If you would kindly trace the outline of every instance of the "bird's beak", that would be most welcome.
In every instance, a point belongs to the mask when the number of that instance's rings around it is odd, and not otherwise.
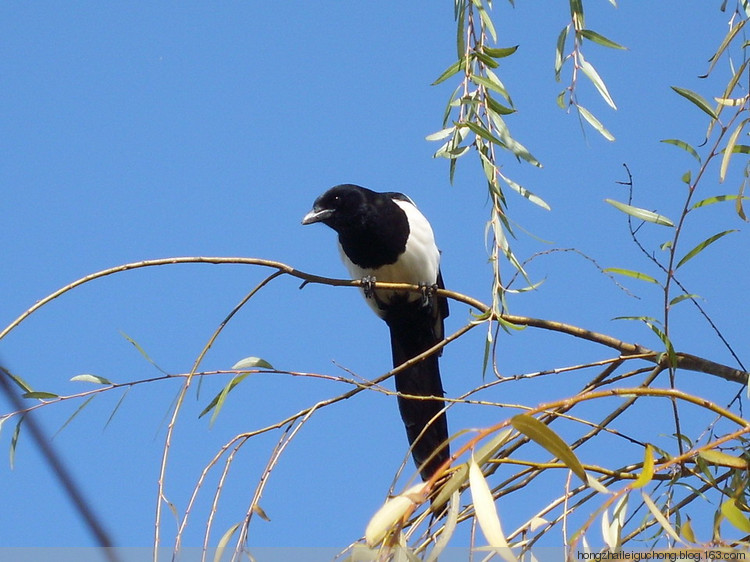
[[[305,225],[323,221],[330,217],[333,213],[333,210],[329,209],[319,209],[313,208],[310,212],[306,214],[302,220],[302,224]]]

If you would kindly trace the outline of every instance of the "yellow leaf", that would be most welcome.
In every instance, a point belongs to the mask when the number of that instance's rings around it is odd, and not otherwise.
[[[731,524],[744,533],[750,533],[750,521],[737,506],[735,499],[730,499],[722,503],[720,510],[722,514]]]
[[[553,431],[546,425],[537,419],[526,414],[520,414],[515,416],[511,419],[511,423],[515,429],[522,433],[546,449],[569,468],[585,483],[589,480],[582,465],[570,447]]]
[[[653,447],[648,443],[645,450],[643,468],[637,479],[632,485],[633,489],[640,488],[646,485],[652,480],[654,472],[654,466]]]
[[[699,456],[709,463],[716,465],[732,468],[743,469],[743,470],[748,468],[748,463],[745,459],[727,454],[714,449],[699,452]]]
[[[687,517],[686,521],[681,525],[680,530],[681,535],[688,541],[691,543],[696,543],[696,539],[694,533],[692,529],[691,521],[689,517]]]

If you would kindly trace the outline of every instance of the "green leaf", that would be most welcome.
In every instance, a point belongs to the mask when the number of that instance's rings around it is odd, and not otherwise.
[[[15,384],[22,390],[27,393],[33,391],[32,387],[25,382],[20,376],[12,374],[11,372],[4,369],[0,370],[0,377],[4,373],[8,375]]]
[[[452,135],[456,128],[452,126],[453,127],[448,127],[436,132],[426,136],[424,140],[431,141],[435,141],[442,140]]]
[[[502,145],[506,148],[518,158],[524,160],[534,166],[541,168],[542,164],[531,154],[527,148],[517,141],[511,136],[507,126],[501,118],[497,115],[490,113],[490,117],[502,141]]]
[[[722,515],[735,527],[744,533],[750,533],[750,521],[737,506],[735,499],[729,499],[721,504],[720,510]]]
[[[612,205],[619,210],[625,213],[641,220],[665,226],[674,227],[674,223],[668,218],[662,215],[640,208],[629,205],[610,199],[605,199],[606,202]]]
[[[41,391],[34,391],[28,392],[22,395],[23,398],[38,399],[44,400],[45,399],[52,399],[59,398],[59,395],[53,393]]]
[[[570,9],[571,17],[577,24],[577,29],[581,29],[585,27],[585,23],[582,0],[569,0],[569,5]]]
[[[560,92],[556,98],[556,103],[561,109],[565,109],[566,107],[565,99],[565,95],[567,92],[567,90],[564,90]]]
[[[673,368],[677,366],[677,357],[672,343],[667,334],[654,323],[645,319],[644,322],[659,338],[665,346],[666,351],[669,361],[669,365]]]
[[[120,331],[121,336],[123,337],[136,348],[139,353],[152,365],[158,370],[167,376],[169,373],[160,367],[148,354],[136,341],[125,333]]]
[[[488,95],[485,98],[490,110],[497,113],[501,115],[507,115],[516,112],[515,109],[504,106]]]
[[[688,89],[672,86],[672,89],[677,93],[691,102],[714,119],[717,119],[718,117],[714,110],[704,98],[698,94]]]
[[[695,299],[700,298],[700,296],[696,294],[682,294],[670,300],[669,305],[673,306],[685,300],[691,299]]]
[[[720,202],[731,200],[735,200],[740,196],[736,195],[717,195],[719,196],[710,197],[702,200],[694,204],[691,209],[695,209]],[[743,197],[743,199],[748,199],[748,197]]]
[[[513,47],[497,48],[492,48],[482,45],[482,51],[491,57],[496,58],[502,58],[507,57],[515,53],[520,45],[511,46]]]
[[[555,70],[555,80],[559,82],[561,70],[565,59],[564,56],[564,49],[568,33],[570,29],[570,25],[566,25],[561,31],[557,39],[555,55],[554,72]]]
[[[742,201],[748,197],[743,196],[747,181],[747,178],[741,183],[735,205],[735,210],[740,218],[745,221],[748,220],[743,208]]]
[[[241,370],[258,368],[269,369],[273,370],[274,368],[272,365],[263,359],[256,357],[250,356],[239,361],[232,366],[230,370]]]
[[[587,480],[586,472],[575,454],[565,441],[546,425],[532,416],[525,414],[520,414],[511,418],[511,423],[514,428],[543,447],[564,464],[585,483]]]
[[[723,53],[739,32],[744,26],[748,19],[740,19],[736,24],[731,27],[718,49],[710,58],[710,65],[706,75],[710,74],[715,65]]]
[[[474,51],[472,55],[475,58],[485,65],[485,66],[493,69],[498,67],[499,63],[489,56],[483,53],[484,52]]]
[[[477,75],[471,74],[469,77],[471,81],[478,85],[479,85],[496,92],[502,95],[507,99],[508,95],[506,90],[502,84],[498,81],[493,81],[492,79]],[[514,110],[509,111],[512,113]]]
[[[675,268],[676,269],[680,268],[682,265],[694,257],[708,246],[712,244],[724,236],[731,233],[736,232],[736,229],[727,230],[712,236],[702,242],[695,247],[682,258],[678,263]]]
[[[506,101],[512,106],[513,104],[512,100],[503,83],[495,73],[491,70],[487,69],[484,74],[484,75],[494,86],[493,90],[501,94]]]
[[[606,268],[602,270],[605,272],[609,272],[618,274],[649,282],[656,284],[660,284],[658,280],[650,276],[640,272],[632,270],[619,268]]]
[[[505,176],[505,175],[498,171],[499,175],[506,184],[512,189],[531,202],[541,207],[546,210],[551,210],[550,206],[542,199],[516,182]]]
[[[576,105],[580,115],[598,132],[606,139],[614,142],[615,138],[593,114],[584,107],[580,105]]]
[[[487,12],[484,8],[480,2],[478,9],[481,20],[483,26],[490,35],[493,41],[497,43],[497,34],[493,23],[491,18]]]
[[[11,471],[14,467],[16,449],[20,433],[21,424],[24,421],[25,415],[22,415],[19,419],[16,425],[11,439],[10,448],[10,453],[9,458]]]
[[[503,146],[504,143],[485,128],[471,121],[465,121],[457,124],[458,126],[467,127],[478,136],[488,141],[498,145]]]
[[[110,414],[107,420],[104,425],[104,429],[106,429],[111,421],[112,421],[116,413],[119,409],[125,398],[130,391],[133,386],[129,386],[122,394],[114,408]]]
[[[240,383],[247,377],[248,377],[250,373],[244,373],[236,376],[218,393],[204,410],[199,414],[199,418],[203,416],[213,409],[214,411],[209,423],[212,426],[225,402],[227,395]]]
[[[492,329],[488,329],[486,338],[485,339],[485,343],[483,356],[482,369],[482,378],[483,382],[486,374],[487,367],[489,363],[489,359],[492,346],[493,338],[491,330]]]
[[[105,385],[111,385],[115,384],[103,377],[97,375],[87,374],[83,374],[74,376],[69,380],[72,382],[88,382]]]
[[[745,125],[750,121],[748,118],[740,122],[731,134],[724,149],[719,174],[719,181],[723,182],[725,178],[731,156],[735,151],[737,140]]]
[[[702,162],[701,158],[697,151],[689,144],[684,141],[677,139],[663,139],[661,142],[679,147],[687,152],[692,156],[700,163]]]
[[[627,48],[611,40],[592,30],[584,29],[579,32],[582,36],[591,41],[605,47],[623,50],[627,50]]]
[[[465,28],[464,24],[465,20],[465,9],[456,2],[455,7],[455,13],[454,15],[457,23],[456,30],[457,58],[460,59],[465,56]]]
[[[87,398],[62,425],[55,433],[52,437],[53,438],[57,436],[57,434],[61,433],[68,425],[68,424],[96,397],[92,395]]]
[[[612,109],[617,109],[616,105],[613,100],[603,80],[594,67],[579,53],[579,62],[581,70],[589,79],[598,91],[601,96]]]
[[[439,84],[450,78],[465,68],[465,59],[461,58],[448,67],[432,84],[434,86]]]

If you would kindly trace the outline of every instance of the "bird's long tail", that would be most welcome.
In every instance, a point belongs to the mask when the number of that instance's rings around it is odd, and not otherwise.
[[[447,419],[444,411],[443,390],[439,369],[438,352],[402,371],[395,376],[395,383],[398,394],[398,405],[416,465],[421,468],[422,479],[427,480],[449,456]],[[427,350],[439,341],[435,334],[434,325],[434,317],[425,306],[412,302],[396,307],[391,307],[385,319],[390,329],[393,363],[395,367]],[[419,397],[436,397],[441,399],[406,398],[400,395],[407,395]]]

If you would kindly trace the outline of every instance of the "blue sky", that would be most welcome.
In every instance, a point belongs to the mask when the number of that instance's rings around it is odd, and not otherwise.
[[[430,219],[443,253],[443,272],[447,287],[489,302],[490,275],[483,235],[489,211],[482,173],[472,155],[460,162],[453,187],[448,183],[447,162],[431,158],[436,146],[423,138],[438,129],[453,84],[429,85],[455,58],[453,4],[324,2],[301,3],[3,4],[0,8],[0,136],[4,264],[0,288],[0,328],[51,292],[87,274],[123,263],[174,256],[238,256],[274,259],[322,276],[344,277],[331,230],[299,225],[318,193],[345,181],[410,195]],[[726,70],[715,80],[698,80],[725,32],[727,17],[716,2],[662,2],[648,8],[625,2],[617,10],[604,1],[586,3],[588,26],[630,48],[619,52],[588,46],[587,55],[604,77],[619,109],[609,110],[586,83],[578,95],[618,139],[611,144],[555,106],[555,96],[568,82],[555,83],[552,70],[556,35],[569,19],[567,3],[544,6],[522,2],[494,6],[500,44],[521,46],[499,69],[519,111],[507,119],[512,131],[545,165],[541,170],[506,159],[504,171],[550,203],[550,213],[511,195],[509,215],[533,237],[520,233],[514,247],[521,258],[552,248],[575,248],[604,266],[640,269],[656,275],[629,241],[625,217],[602,200],[626,200],[624,162],[636,181],[635,204],[675,217],[681,206],[681,174],[694,165],[689,156],[658,141],[678,137],[698,146],[706,128],[705,116],[670,89],[673,84],[718,96]],[[87,284],[42,308],[0,342],[1,360],[36,389],[65,395],[90,388],[69,378],[87,372],[121,383],[160,375],[121,334],[130,336],[168,373],[186,373],[221,320],[267,272],[242,265],[175,265],[126,272]],[[316,414],[286,450],[260,502],[272,522],[254,521],[249,533],[251,546],[345,546],[360,537],[370,516],[382,502],[407,447],[393,397],[365,392]],[[387,330],[352,289],[310,286],[298,291],[299,281],[281,277],[238,312],[207,355],[204,370],[227,369],[242,357],[260,356],[282,370],[341,375],[340,365],[370,379],[390,369]],[[104,393],[92,401],[53,441],[120,546],[148,546],[152,542],[156,485],[168,411],[179,385],[174,381],[135,386],[107,425],[122,391]],[[178,421],[165,492],[181,513],[203,467],[223,443],[238,433],[261,427],[344,390],[337,384],[280,375],[253,375],[234,390],[213,427],[198,414],[229,379],[227,375],[204,380],[199,397],[192,390]],[[563,321],[657,348],[654,335],[637,323],[611,321],[619,315],[660,314],[660,294],[652,285],[625,280],[638,299],[628,296],[578,254],[563,251],[534,261],[528,269],[540,290],[511,298],[511,312]],[[22,430],[13,470],[0,462],[0,545],[77,546],[94,544]],[[703,298],[713,319],[741,351],[746,341],[747,236],[742,231],[724,239],[684,271],[683,281]],[[522,373],[610,357],[604,349],[529,330],[499,337],[499,370],[504,374]],[[213,542],[245,513],[258,477],[279,433],[252,439],[237,457],[214,523]],[[484,331],[480,327],[448,348],[441,362],[447,394],[455,397],[481,383]],[[576,392],[586,378],[558,376],[502,385],[487,399],[531,406]],[[731,364],[728,354],[691,308],[676,310],[673,337],[678,348]],[[690,223],[683,240],[686,249],[720,230],[745,227],[728,206],[716,205]],[[512,409],[457,407],[449,416],[452,431],[487,426],[517,412]],[[192,514],[184,544],[200,546],[217,475],[214,471]],[[43,408],[37,419],[53,434],[81,403],[71,402]],[[736,192],[742,167],[737,161],[723,186],[712,167],[703,196]],[[447,330],[456,330],[469,319],[469,309],[454,303]],[[668,235],[651,226],[643,237],[656,248]],[[168,545],[174,534],[173,515],[166,511],[162,533]],[[0,449],[8,451],[15,420],[0,431]],[[684,375],[685,390],[703,388],[705,377]],[[737,389],[711,381],[720,397]],[[509,514],[509,529],[529,514]]]

